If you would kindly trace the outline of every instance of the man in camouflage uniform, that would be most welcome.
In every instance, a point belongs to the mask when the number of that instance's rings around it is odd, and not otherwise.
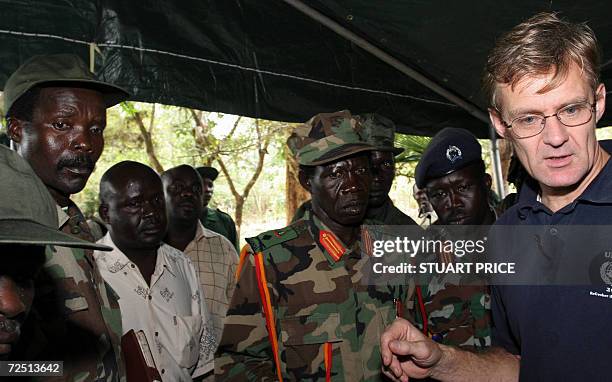
[[[395,157],[403,152],[403,148],[394,147],[395,125],[391,120],[377,114],[372,113],[354,117],[360,121],[363,138],[365,142],[376,148],[370,153],[371,157],[372,181],[366,217],[386,225],[418,225],[415,221],[396,207],[390,199],[389,194],[395,175]],[[305,211],[311,208],[311,202],[307,201],[299,207],[294,216],[293,221],[296,221],[304,215]],[[297,156],[297,149],[290,146],[293,154]]]
[[[317,115],[292,134],[288,142],[298,149],[298,161],[300,165],[300,182],[312,195],[312,208],[306,211],[303,218],[283,229],[267,232],[246,240],[249,245],[246,259],[239,270],[239,280],[228,311],[223,334],[215,363],[216,380],[228,381],[263,380],[378,381],[383,379],[378,341],[385,326],[395,318],[405,294],[403,286],[372,286],[361,282],[369,258],[361,254],[360,226],[365,216],[371,179],[368,153],[375,148],[365,143],[359,138],[360,123],[346,111]]]
[[[402,153],[405,149],[394,147],[395,131],[395,124],[390,120],[377,114],[371,114],[363,114],[360,118],[364,127],[364,137],[367,143],[377,147],[371,153],[371,160],[373,176],[367,214],[367,218],[384,223],[386,225],[418,225],[415,221],[396,207],[390,199],[389,194],[395,175],[395,157]]]
[[[415,173],[416,186],[426,191],[428,198],[438,217],[437,221],[428,231],[432,235],[437,235],[439,226],[455,224],[468,225],[482,225],[485,230],[495,221],[495,213],[489,205],[487,196],[491,186],[491,177],[487,174],[481,156],[481,146],[473,135],[464,129],[446,128],[433,137],[417,166]],[[423,316],[427,317],[429,333],[434,340],[445,344],[480,350],[491,345],[490,332],[490,296],[488,286],[477,283],[464,283],[470,285],[457,285],[445,277],[432,277],[421,289],[422,295],[417,294],[418,306],[422,307],[418,316],[419,321],[423,326]],[[438,262],[452,262],[454,256],[448,253],[438,255]]]
[[[94,241],[81,211],[69,198],[83,189],[103,149],[103,133],[106,123],[106,109],[126,99],[129,95],[118,87],[96,80],[82,61],[75,55],[59,54],[34,57],[27,61],[11,75],[4,88],[4,100],[9,136],[16,151],[29,162],[35,173],[43,182],[57,204],[59,230],[87,241]],[[37,294],[30,323],[40,335],[25,342],[29,346],[25,351],[30,359],[64,361],[63,381],[125,381],[125,372],[120,352],[121,318],[116,295],[105,283],[95,265],[91,250],[55,246],[47,252],[45,265],[36,286]]]

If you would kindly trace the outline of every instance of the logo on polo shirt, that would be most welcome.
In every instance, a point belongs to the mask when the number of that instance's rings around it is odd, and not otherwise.
[[[454,163],[459,160],[462,159],[462,153],[460,149],[456,146],[452,145],[449,145],[446,151],[446,156],[448,160],[452,163]]]
[[[602,264],[600,268],[600,275],[602,279],[605,284],[612,285],[612,262],[608,261]]]

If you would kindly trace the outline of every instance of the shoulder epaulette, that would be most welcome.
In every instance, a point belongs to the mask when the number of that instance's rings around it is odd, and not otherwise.
[[[298,236],[298,232],[291,226],[278,230],[273,230],[262,233],[255,237],[245,239],[246,241],[251,247],[254,252],[261,252],[268,248],[296,238]]]

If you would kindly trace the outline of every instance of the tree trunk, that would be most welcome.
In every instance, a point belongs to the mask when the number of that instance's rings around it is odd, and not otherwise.
[[[296,211],[302,203],[311,198],[310,195],[300,184],[298,175],[299,173],[299,166],[296,160],[291,154],[289,150],[285,150],[286,168],[286,190],[286,215],[287,225],[291,222]]]
[[[153,104],[152,109],[151,115],[150,126],[149,130],[145,127],[141,113],[137,111],[132,112],[132,116],[136,122],[139,128],[141,135],[143,138],[145,145],[146,152],[148,156],[150,164],[154,168],[156,172],[161,173],[164,171],[163,167],[156,156],[153,142],[152,137],[152,130],[154,125],[155,113],[155,104]]]

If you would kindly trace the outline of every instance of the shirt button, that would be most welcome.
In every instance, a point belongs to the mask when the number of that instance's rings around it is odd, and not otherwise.
[[[131,263],[133,264],[130,264],[131,268],[135,268],[135,264]]]
[[[156,337],[160,335],[159,334],[156,330],[155,335]]]
[[[552,236],[556,236],[558,232],[558,230],[557,229],[553,227],[554,228],[549,229],[551,230],[549,231]]]
[[[150,294],[148,297],[149,300],[152,300],[152,296]]]
[[[165,373],[165,369],[162,369],[161,372],[161,374],[164,374]]]

